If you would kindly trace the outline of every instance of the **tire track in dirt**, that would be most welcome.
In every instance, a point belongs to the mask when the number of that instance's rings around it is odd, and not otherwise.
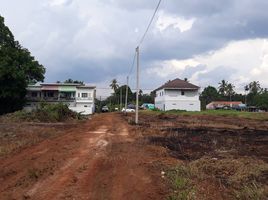
[[[107,132],[107,128],[104,126],[102,126],[95,131],[89,131],[85,136],[77,154],[68,159],[64,166],[59,169],[53,176],[49,177],[41,182],[37,182],[26,194],[26,196],[35,199],[58,199],[64,194],[60,193],[65,190],[64,189],[69,182],[75,181],[76,173],[80,166],[87,162],[90,158],[92,165],[97,158],[102,156],[105,152],[105,147],[109,144],[105,139]]]
[[[0,191],[0,196],[5,197],[2,199],[36,199],[41,200],[52,199],[77,199],[81,200],[92,199],[109,199],[113,200],[128,199],[163,199],[164,195],[162,187],[163,185],[159,180],[154,178],[155,174],[150,169],[148,164],[152,161],[153,157],[143,146],[134,141],[136,137],[133,132],[129,132],[128,124],[123,120],[120,114],[109,113],[94,116],[91,120],[72,130],[68,134],[52,140],[46,141],[24,150],[13,157],[0,161],[0,167],[11,165],[8,168],[17,172],[13,175],[11,174],[5,177],[0,181],[6,184]],[[38,169],[42,169],[44,163],[49,168],[53,166],[50,173],[46,173],[34,180],[29,179],[28,174],[28,170],[34,166]]]

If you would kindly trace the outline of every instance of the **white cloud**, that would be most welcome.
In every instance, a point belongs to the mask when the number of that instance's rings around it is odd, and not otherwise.
[[[184,17],[179,17],[167,14],[162,11],[160,14],[158,19],[156,23],[156,27],[161,31],[163,31],[169,27],[171,27],[176,28],[180,30],[180,32],[184,32],[189,30],[191,29],[193,24],[195,20],[195,18],[188,19],[182,18]]]
[[[151,64],[152,67],[146,70],[146,74],[152,73],[160,78],[164,81],[178,77],[182,76],[189,67],[191,67],[192,71],[191,77],[187,77],[195,83],[204,87],[209,84],[216,85],[221,79],[225,79],[235,84],[238,91],[243,90],[243,87],[251,81],[259,80],[263,87],[268,87],[268,81],[267,77],[268,71],[268,40],[258,39],[254,40],[247,40],[232,42],[225,47],[216,51],[201,55],[194,56],[193,58],[184,60],[167,60],[160,62]],[[205,68],[199,68],[199,66],[205,66]]]
[[[50,2],[49,0],[49,5],[52,6],[58,6],[67,5],[71,3],[73,1],[71,0],[51,0]]]
[[[159,63],[159,62],[152,64],[152,67],[147,69],[146,72],[149,73],[153,73],[158,76],[162,78],[167,78],[174,74],[180,74],[184,71],[187,66],[194,66],[194,67],[200,64],[200,63],[193,59],[181,60],[177,60],[173,59],[175,60],[167,60]]]

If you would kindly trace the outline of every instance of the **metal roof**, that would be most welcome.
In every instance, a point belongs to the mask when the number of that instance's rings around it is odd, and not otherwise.
[[[171,81],[169,81],[164,84],[155,90],[156,91],[162,89],[174,89],[191,90],[197,90],[201,87],[199,87],[186,81],[182,80],[178,78],[176,79],[175,79]]]

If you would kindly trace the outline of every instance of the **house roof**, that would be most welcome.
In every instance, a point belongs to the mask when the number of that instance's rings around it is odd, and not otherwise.
[[[243,103],[240,101],[213,101],[207,105],[232,105],[230,104],[235,105],[239,105]]]
[[[79,86],[83,84],[75,83],[42,83],[39,85],[44,86]]]
[[[27,90],[32,91],[50,90],[55,91],[75,91],[74,88],[89,89],[94,89],[97,87],[95,86],[89,85],[85,85],[73,83],[38,83],[34,85],[28,85]]]
[[[192,90],[197,90],[201,87],[199,87],[186,81],[182,80],[178,78],[175,79],[167,82],[155,90],[156,91],[162,89],[175,89]]]

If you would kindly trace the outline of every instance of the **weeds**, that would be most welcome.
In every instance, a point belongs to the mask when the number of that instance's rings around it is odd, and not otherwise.
[[[196,199],[196,192],[193,184],[191,179],[192,175],[190,168],[182,165],[168,171],[167,176],[169,182],[171,186],[173,191],[171,195],[166,199],[170,200],[189,200]]]
[[[33,180],[37,180],[38,179],[40,175],[39,170],[38,170],[34,168],[32,169],[28,169],[28,177]]]
[[[251,200],[257,200],[266,199],[268,194],[267,190],[266,193],[264,188],[259,186],[256,182],[253,182],[249,184],[243,186],[241,190],[235,191],[235,197],[236,199]]]

